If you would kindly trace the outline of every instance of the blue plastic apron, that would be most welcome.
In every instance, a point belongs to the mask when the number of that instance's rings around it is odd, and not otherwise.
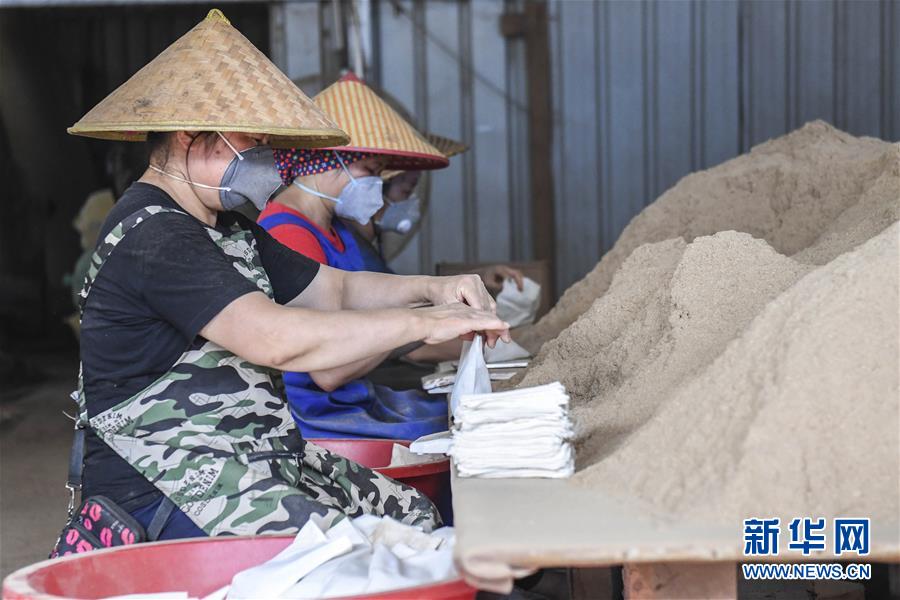
[[[352,381],[331,392],[326,392],[317,386],[308,373],[285,372],[283,377],[291,413],[305,438],[376,438],[414,440],[420,436],[448,429],[446,395],[430,395],[418,390],[398,391],[360,379]],[[327,264],[331,267],[349,271],[369,270],[362,251],[352,232],[338,219],[333,219],[332,225],[344,245],[343,253],[313,224],[292,213],[282,212],[260,219],[259,224],[268,231],[280,225],[290,225],[304,228],[315,236],[324,251]]]

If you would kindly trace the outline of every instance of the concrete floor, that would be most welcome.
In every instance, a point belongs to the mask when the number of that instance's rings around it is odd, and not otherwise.
[[[77,384],[78,358],[71,352],[43,356],[39,362],[33,358],[26,361],[28,365],[39,364],[42,375],[37,382],[11,390],[3,389],[4,398],[0,398],[0,578],[23,566],[45,559],[65,522],[67,498],[65,486],[69,447],[72,439],[72,423],[62,412],[73,413],[74,403],[67,397]]]

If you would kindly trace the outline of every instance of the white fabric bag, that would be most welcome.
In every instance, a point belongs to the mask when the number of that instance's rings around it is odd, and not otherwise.
[[[522,325],[530,324],[534,321],[540,301],[541,286],[533,280],[526,277],[523,282],[523,290],[519,291],[514,280],[510,279],[505,280],[502,288],[496,299],[496,311],[498,316],[509,324],[511,328],[518,327]]]
[[[450,406],[451,414],[455,414],[462,395],[488,393],[492,391],[489,373],[484,358],[484,346],[483,339],[480,335],[476,335],[473,341],[464,343],[452,391],[450,395]]]

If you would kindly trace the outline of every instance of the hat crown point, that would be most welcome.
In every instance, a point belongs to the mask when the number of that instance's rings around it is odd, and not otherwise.
[[[198,24],[185,33],[97,104],[67,131],[72,134],[103,139],[144,141],[149,131],[237,131],[269,135],[272,146],[320,147],[346,144],[350,138],[231,23],[220,10],[214,9]]]
[[[347,71],[338,81],[345,82],[353,82],[362,83],[362,80],[352,71]]]
[[[227,17],[223,14],[221,10],[216,8],[212,8],[209,12],[205,18],[205,20],[210,21],[220,21],[225,23],[231,26],[231,24]]]

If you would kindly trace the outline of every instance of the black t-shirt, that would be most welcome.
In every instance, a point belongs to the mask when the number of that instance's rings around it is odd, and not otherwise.
[[[188,214],[158,213],[130,230],[110,254],[93,284],[86,303],[81,324],[81,354],[85,392],[89,417],[101,413],[142,390],[171,368],[179,357],[195,342],[200,330],[232,301],[245,294],[259,290],[255,284],[241,275],[210,237],[202,223]],[[102,494],[130,511],[155,501],[161,492],[88,429],[85,460],[84,496]],[[305,289],[317,274],[319,264],[285,247],[252,221],[234,211],[218,214],[216,229],[228,235],[234,222],[252,233],[278,303],[285,304]],[[100,240],[117,224],[141,208],[154,205],[182,210],[164,190],[138,181],[126,191],[110,213],[101,229]]]

